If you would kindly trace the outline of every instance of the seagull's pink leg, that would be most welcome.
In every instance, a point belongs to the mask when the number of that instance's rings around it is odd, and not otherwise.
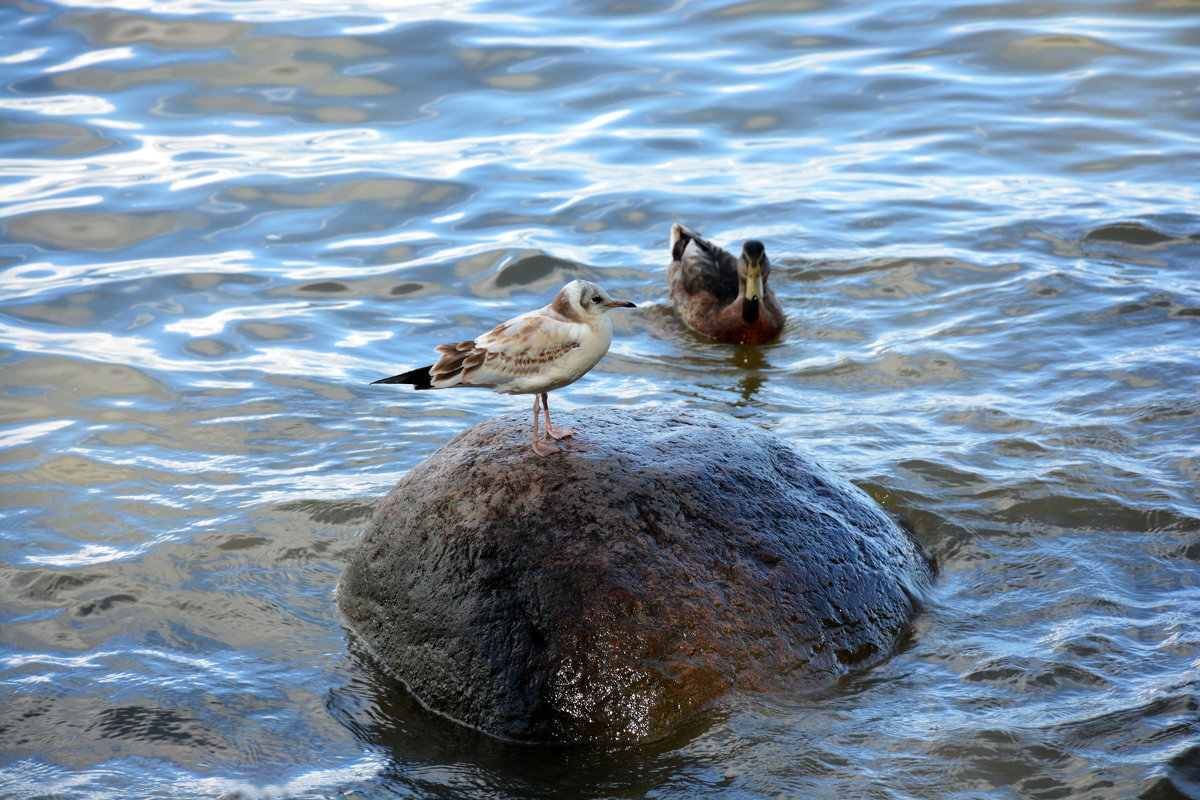
[[[548,442],[542,441],[539,434],[539,395],[535,394],[534,403],[533,436],[533,450],[536,455],[541,456],[545,456],[551,453],[559,451],[558,447]],[[549,418],[547,413],[547,432],[549,432]]]
[[[545,414],[545,428],[547,435],[557,440],[569,437],[573,435],[574,431],[570,429],[552,427],[548,405],[548,394],[543,392],[540,396]]]

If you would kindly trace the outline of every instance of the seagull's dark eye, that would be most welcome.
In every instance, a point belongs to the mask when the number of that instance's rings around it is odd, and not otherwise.
[[[594,304],[598,304],[601,302],[601,298],[599,295],[595,295],[592,299],[592,303]]]

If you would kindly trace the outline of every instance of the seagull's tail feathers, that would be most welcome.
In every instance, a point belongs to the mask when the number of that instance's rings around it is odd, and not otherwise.
[[[400,374],[371,382],[374,384],[412,384],[416,390],[433,389],[431,371],[433,364]]]

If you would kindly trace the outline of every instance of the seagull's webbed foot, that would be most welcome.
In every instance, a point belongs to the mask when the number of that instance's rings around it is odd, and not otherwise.
[[[559,440],[570,437],[574,435],[573,429],[566,428],[548,427],[545,429],[545,433],[549,436],[557,440]]]
[[[540,398],[542,408],[545,415],[545,424],[544,429],[547,435],[556,440],[560,440],[571,436],[575,433],[572,429],[555,427],[551,424],[548,402],[548,393],[541,393],[535,400],[535,421],[538,407],[538,398]]]
[[[549,455],[556,452],[559,452],[561,448],[542,439],[538,439],[533,442],[532,448],[535,455],[542,457]]]

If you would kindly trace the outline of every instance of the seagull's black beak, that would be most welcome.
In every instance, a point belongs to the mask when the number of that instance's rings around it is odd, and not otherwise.
[[[606,304],[606,308],[615,308],[619,307],[636,308],[635,304],[631,302],[622,300],[614,300]]]

